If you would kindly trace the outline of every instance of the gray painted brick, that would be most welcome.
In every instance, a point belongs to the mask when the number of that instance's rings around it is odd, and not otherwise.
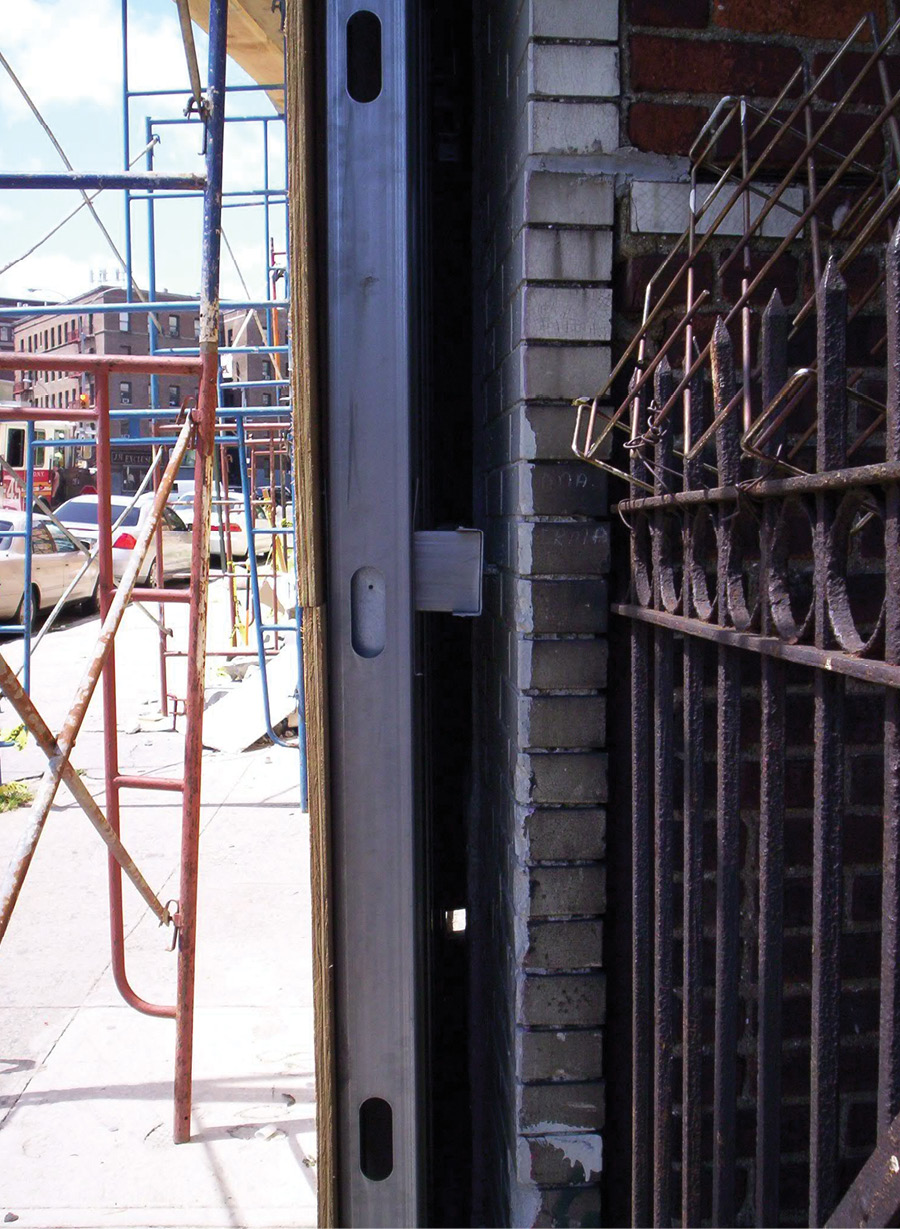
[[[531,0],[531,30],[535,37],[605,40],[614,42],[618,36],[618,0]]]
[[[548,1032],[519,1029],[517,1042],[519,1074],[524,1081],[564,1080],[588,1080],[601,1078],[603,1074],[603,1033],[598,1030],[556,1030]]]
[[[610,370],[610,348],[602,345],[542,345],[538,343],[518,345],[514,353],[520,356],[522,372],[521,382],[522,396],[527,400],[548,400],[571,401],[578,397],[595,395],[606,383]]]
[[[573,456],[572,447],[576,414],[572,406],[530,406],[524,405],[513,411],[511,427],[509,460],[571,460]]]
[[[529,871],[530,917],[534,919],[572,915],[595,916],[604,913],[606,906],[606,869],[604,864],[587,864],[564,866],[535,866]]]
[[[611,276],[612,248],[612,232],[607,230],[588,230],[528,227],[521,232],[521,240],[513,247],[522,251],[521,258],[515,257],[515,264],[510,266],[510,276],[520,275],[531,281],[609,282]]]
[[[518,570],[524,575],[605,575],[609,569],[609,524],[593,522],[529,522],[517,524],[517,546]]]
[[[517,640],[517,675],[519,686],[524,689],[535,690],[595,689],[606,687],[608,648],[606,640]]]
[[[538,1028],[595,1027],[604,1023],[606,1011],[606,977],[600,973],[587,974],[527,975],[522,989],[520,1010],[523,1024]]]
[[[525,175],[523,201],[520,216],[523,223],[565,224],[579,226],[611,226],[613,222],[614,200],[612,179],[597,175],[537,170]]]
[[[581,747],[604,747],[606,737],[606,701],[604,696],[526,696],[518,695],[518,735],[519,745],[526,748]]]
[[[619,97],[619,81],[618,50],[611,46],[560,44],[532,44],[529,53],[528,89],[531,94],[558,97]]]
[[[561,808],[549,810],[518,808],[517,821],[521,832],[524,849],[522,856],[529,862],[601,859],[606,854],[606,812],[600,808],[580,809]]]
[[[618,148],[619,112],[616,104],[597,102],[567,102],[532,100],[527,103],[526,109],[529,152],[538,154],[589,155],[614,152]]]
[[[521,630],[538,634],[600,634],[606,630],[608,609],[607,586],[603,578],[579,580],[518,580],[516,588],[516,606],[519,616],[517,623]]]
[[[516,767],[517,795],[520,801],[531,801],[537,804],[577,805],[605,802],[607,798],[607,756],[598,752],[560,752],[549,754],[524,754],[517,757]]]
[[[602,1138],[599,1133],[577,1132],[528,1136],[520,1151],[519,1182],[531,1181],[546,1185],[579,1185],[599,1180],[602,1172]]]
[[[599,968],[603,966],[603,922],[598,919],[532,922],[528,930],[529,944],[525,960],[526,967],[535,969],[552,970]]]
[[[504,511],[508,516],[517,513],[526,515],[605,516],[607,509],[607,475],[598,468],[576,459],[567,464],[520,464],[513,470],[516,480],[509,492],[504,489]],[[514,496],[512,503],[508,496]]]
[[[547,286],[526,284],[518,293],[519,306],[517,324],[523,338],[528,340],[597,342],[609,340],[611,332],[611,290],[607,288],[574,286]]]
[[[523,1085],[520,1090],[520,1107],[519,1120],[521,1129],[526,1132],[545,1134],[550,1130],[568,1127],[575,1129],[598,1130],[603,1127],[605,1119],[605,1088],[600,1081],[572,1084]]]

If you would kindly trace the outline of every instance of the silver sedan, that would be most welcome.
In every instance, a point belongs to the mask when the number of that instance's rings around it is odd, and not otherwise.
[[[86,557],[55,524],[46,518],[34,515],[32,529],[32,621],[42,611],[55,605],[86,562]],[[25,617],[25,545],[26,513],[0,509],[0,623],[23,625]],[[92,610],[97,609],[98,566],[95,559],[67,596],[67,603],[81,603]]]

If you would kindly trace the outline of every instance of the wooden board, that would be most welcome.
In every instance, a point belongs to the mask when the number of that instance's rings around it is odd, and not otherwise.
[[[229,0],[227,43],[228,54],[259,84],[273,84],[284,80],[283,43],[280,11],[272,11],[271,0]],[[204,30],[208,30],[209,0],[188,0],[192,19]],[[279,112],[284,112],[285,96],[283,89],[267,93]]]
[[[285,36],[291,309],[291,371],[294,424],[295,516],[298,600],[302,609],[310,820],[317,1123],[318,1224],[326,1229],[338,1224],[337,1189],[338,1166],[336,1120],[334,983],[331,897],[332,847],[330,822],[326,628],[323,576],[323,478],[316,322],[315,113],[314,53],[312,0],[293,0],[288,4]]]

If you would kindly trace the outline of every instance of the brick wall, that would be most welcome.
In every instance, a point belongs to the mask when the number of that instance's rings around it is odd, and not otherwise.
[[[605,477],[571,459],[572,398],[603,383],[609,368],[613,186],[599,164],[619,145],[617,7],[613,0],[494,0],[476,7],[477,115],[475,192],[477,484],[488,571],[476,653],[478,789],[470,868],[475,1156],[475,1224],[598,1225],[605,1106],[603,1075],[606,756],[606,645],[608,538]]]

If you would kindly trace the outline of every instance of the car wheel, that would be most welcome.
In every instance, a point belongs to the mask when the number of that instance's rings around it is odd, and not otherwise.
[[[147,586],[151,588],[157,588],[159,582],[157,560],[155,557],[151,562],[147,575]]]
[[[32,585],[31,612],[31,627],[33,631],[36,624],[40,606],[40,595],[37,586]],[[14,617],[14,622],[19,626],[25,628],[25,595],[24,594]]]
[[[99,612],[100,603],[99,600],[99,578],[91,595],[83,600],[82,604],[82,608],[86,614],[95,614]]]

